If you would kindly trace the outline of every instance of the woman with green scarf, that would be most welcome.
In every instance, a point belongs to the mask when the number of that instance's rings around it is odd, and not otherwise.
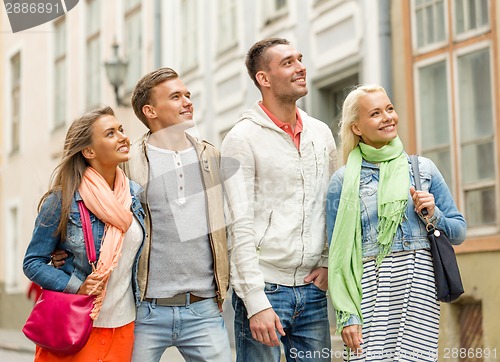
[[[426,208],[431,222],[446,233],[453,244],[460,244],[465,239],[466,223],[458,209],[442,176],[432,161],[419,156],[420,176],[423,191],[416,191],[410,161],[397,134],[399,118],[383,87],[366,85],[355,88],[344,100],[340,134],[345,165],[332,176],[327,195],[327,231],[330,242],[329,269],[329,290],[336,313],[337,329],[341,334],[346,347],[345,360],[358,361],[390,361],[397,360],[436,361],[439,325],[439,303],[436,299],[436,291],[430,247],[421,210]]]

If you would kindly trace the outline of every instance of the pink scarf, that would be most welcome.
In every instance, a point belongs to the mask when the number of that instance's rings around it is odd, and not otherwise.
[[[108,184],[96,170],[89,166],[84,174],[79,188],[79,192],[87,208],[98,218],[105,223],[104,237],[101,244],[100,254],[96,269],[91,274],[103,277],[104,287],[102,293],[97,297],[90,317],[95,320],[99,314],[106,292],[106,286],[112,271],[116,266],[120,257],[123,243],[124,235],[131,225],[133,216],[130,210],[131,202],[131,198],[129,186],[129,180],[121,169],[117,167],[114,185],[114,191],[111,190]]]

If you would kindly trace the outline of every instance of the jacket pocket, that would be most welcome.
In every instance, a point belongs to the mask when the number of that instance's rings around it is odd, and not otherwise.
[[[258,252],[262,245],[267,234],[270,228],[272,223],[272,219],[274,210],[272,210],[269,215],[268,221],[263,233],[261,237],[260,237],[256,247]]]
[[[373,180],[373,176],[370,174],[362,176],[361,175],[360,182],[359,190],[361,196],[372,196],[377,192],[378,182],[374,182]]]

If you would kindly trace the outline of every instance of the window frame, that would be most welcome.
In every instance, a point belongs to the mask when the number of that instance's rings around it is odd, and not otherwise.
[[[500,200],[499,167],[498,152],[497,148],[499,148],[497,132],[498,131],[495,119],[497,105],[495,101],[494,66],[494,49],[491,40],[484,40],[467,46],[461,47],[453,51],[454,71],[452,75],[454,84],[457,85],[459,80],[458,65],[459,57],[481,51],[482,50],[489,49],[491,82],[491,94],[493,146],[493,153],[495,172],[494,171],[495,178],[491,181],[478,181],[472,186],[465,186],[461,176],[463,171],[461,166],[462,158],[462,151],[461,128],[459,110],[459,93],[458,88],[453,90],[455,95],[454,110],[456,117],[456,124],[454,125],[456,130],[456,153],[458,172],[457,177],[458,179],[460,204],[463,205],[464,215],[467,220],[467,215],[465,195],[466,190],[478,190],[490,186],[495,186],[496,204],[496,216],[495,225],[483,225],[472,227],[468,226],[468,234],[472,237],[490,235],[500,231]]]
[[[198,32],[199,30],[199,16],[198,12],[201,7],[199,5],[197,0],[181,0],[180,9],[181,14],[180,19],[182,29],[189,29],[181,32],[182,51],[181,62],[181,72],[184,74],[192,71],[199,67],[199,52],[198,48],[200,40]]]
[[[5,209],[8,221],[5,225],[7,226],[5,232],[5,254],[4,258],[5,272],[5,290],[7,294],[15,294],[20,293],[24,290],[21,275],[18,271],[22,269],[22,261],[23,257],[21,244],[22,238],[22,229],[21,224],[22,214],[19,200],[13,200],[15,201],[8,202]],[[16,219],[13,220],[12,215],[12,210],[16,210]],[[13,249],[14,255],[9,252]]]
[[[429,58],[424,59],[414,63],[413,71],[414,75],[414,92],[415,96],[414,100],[415,108],[416,130],[415,129],[417,149],[419,154],[423,153],[424,151],[422,146],[425,135],[422,128],[422,116],[420,107],[421,101],[419,96],[422,85],[420,83],[419,73],[421,69],[431,65],[443,62],[445,63],[446,73],[447,102],[448,114],[448,118],[447,122],[450,135],[449,143],[450,159],[451,184],[447,183],[451,193],[454,195],[459,195],[459,185],[455,176],[457,173],[457,166],[453,158],[456,153],[456,146],[453,131],[453,94],[450,64],[450,57],[448,53],[441,53]],[[435,147],[430,149],[426,149],[425,152],[430,152],[440,149],[440,147]]]
[[[101,2],[98,0],[87,0],[86,5],[86,13],[85,34],[86,40],[85,44],[86,66],[86,86],[85,103],[87,108],[88,108],[98,105],[101,101],[101,84],[102,80],[101,65],[101,41],[100,37],[101,33]],[[97,26],[95,29],[89,27],[89,17],[97,18]],[[97,50],[95,57],[98,59],[95,65],[92,61],[93,58],[91,54],[93,51],[93,46],[95,46]],[[92,5],[97,8],[97,14],[92,13],[91,10]],[[94,82],[97,84],[94,89]]]
[[[221,19],[229,18],[230,15],[234,15],[234,17],[227,27],[232,28],[225,31],[221,27],[222,22],[218,22],[216,32],[217,30],[216,50],[218,54],[224,53],[226,51],[238,45],[238,2],[235,0],[218,0],[218,5],[216,10],[218,18]],[[231,34],[232,36],[227,40],[223,42],[224,34]]]
[[[64,127],[67,120],[67,112],[68,108],[67,103],[67,90],[68,72],[67,65],[68,53],[67,20],[65,15],[54,22],[54,50],[53,54],[54,76],[53,80],[54,82],[54,106],[53,129],[56,130]],[[57,33],[60,26],[63,26],[62,33],[64,33],[64,41],[60,44]],[[59,52],[59,45],[63,45],[63,51]],[[58,70],[60,66],[62,66],[62,70]],[[61,89],[61,85],[63,85],[63,89]]]
[[[138,79],[142,76],[143,60],[143,34],[142,30],[143,24],[143,19],[142,2],[139,0],[129,0],[133,2],[131,6],[129,1],[126,3],[125,10],[123,17],[124,53],[125,58],[128,59],[128,64],[127,73],[123,85],[125,94],[130,94],[132,93]],[[129,37],[134,39],[134,33],[138,38],[138,47],[135,47],[135,41],[129,41]],[[134,74],[135,68],[132,67],[134,60],[138,61],[137,68],[138,66],[137,74]],[[135,27],[138,27],[140,31],[134,32]],[[132,30],[129,29],[132,23]],[[130,48],[133,44],[134,48]]]
[[[458,41],[462,41],[471,38],[485,33],[491,30],[491,17],[489,15],[488,24],[477,28],[465,30],[464,32],[459,34],[457,31],[457,23],[456,16],[457,12],[456,5],[456,0],[453,0],[451,5],[452,11],[452,20],[453,18],[452,24],[453,38]],[[488,4],[488,9],[491,9],[491,0],[487,0]],[[474,0],[476,5],[478,0]],[[460,1],[466,1],[462,0]]]
[[[18,153],[21,148],[21,133],[22,95],[22,54],[21,50],[17,50],[14,54],[9,57],[10,79],[9,78],[10,90],[10,118],[8,134],[9,142],[9,154],[12,155]],[[14,66],[18,67],[18,71],[14,70]],[[18,77],[14,78],[16,75],[17,72]],[[16,65],[14,65],[14,61],[16,61]],[[17,98],[17,104],[15,101]]]
[[[438,49],[444,46],[449,43],[450,35],[448,29],[449,29],[448,4],[448,0],[442,0],[444,5],[444,39],[430,44],[425,44],[422,46],[418,46],[417,29],[416,7],[417,9],[416,0],[412,0],[410,6],[411,27],[412,41],[412,48],[414,54],[420,54],[427,53],[434,50]],[[433,1],[442,1],[440,0],[430,0]],[[423,27],[427,29],[427,26]]]

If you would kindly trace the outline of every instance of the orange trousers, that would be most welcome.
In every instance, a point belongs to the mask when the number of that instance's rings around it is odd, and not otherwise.
[[[134,339],[134,321],[124,326],[116,328],[93,328],[89,340],[83,349],[76,354],[67,356],[55,354],[37,346],[35,354],[34,362],[124,362],[131,361]]]

